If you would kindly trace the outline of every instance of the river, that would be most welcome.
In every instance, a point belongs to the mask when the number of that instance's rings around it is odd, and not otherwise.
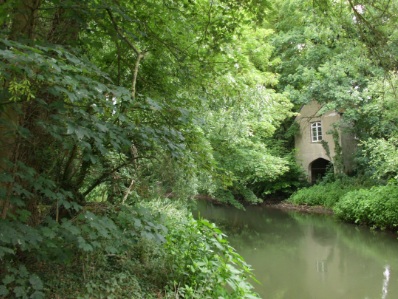
[[[213,205],[207,202],[199,202],[198,209],[200,215],[218,224],[228,236],[229,241],[253,268],[256,277],[261,284],[254,283],[256,291],[265,299],[398,299],[398,237],[390,233],[372,231],[368,228],[342,223],[328,215],[307,214],[291,211],[283,211],[268,207],[250,207],[243,211],[228,207]]]

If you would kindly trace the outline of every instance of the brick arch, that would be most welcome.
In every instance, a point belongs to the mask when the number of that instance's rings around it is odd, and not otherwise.
[[[314,183],[319,179],[326,175],[327,170],[331,167],[333,167],[333,165],[331,161],[323,158],[317,158],[310,163],[308,167],[310,178],[311,183]]]

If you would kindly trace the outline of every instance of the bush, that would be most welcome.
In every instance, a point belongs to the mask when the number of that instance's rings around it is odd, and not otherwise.
[[[334,208],[334,211],[337,217],[346,221],[358,224],[365,224],[374,228],[387,229],[395,229],[398,225],[398,185],[388,185],[386,186],[382,186],[374,187],[368,190],[364,189],[353,191],[348,193],[338,202]]]
[[[16,221],[0,220],[0,298],[42,298],[51,297],[76,298],[115,298],[127,297],[123,294],[137,294],[136,298],[150,298],[150,293],[165,286],[165,275],[146,276],[142,273],[156,273],[161,263],[157,263],[157,257],[164,253],[163,247],[167,230],[160,217],[153,217],[147,210],[126,206],[113,206],[107,203],[103,204],[88,205],[73,219],[63,218],[59,223],[49,220],[44,221],[35,227],[28,226]],[[147,285],[151,285],[151,290],[146,291]],[[151,262],[143,263],[144,259]]]
[[[200,299],[205,298],[259,298],[257,294],[253,292],[253,287],[246,279],[253,278],[250,266],[245,263],[243,259],[229,244],[224,234],[213,224],[204,219],[195,220],[190,215],[183,226],[175,230],[168,235],[168,241],[166,244],[166,250],[171,257],[170,262],[171,269],[170,274],[170,278],[174,282],[169,292],[176,293],[171,297],[194,298]]]
[[[147,208],[159,211],[165,218],[168,231],[164,248],[164,259],[168,282],[166,298],[230,298],[259,298],[257,294],[253,292],[253,287],[247,279],[254,279],[250,266],[244,262],[243,258],[232,248],[221,230],[214,224],[204,219],[194,219],[192,215],[186,208],[184,203],[179,204],[169,200],[156,200],[142,204]]]
[[[331,182],[321,183],[313,186],[301,189],[294,193],[287,201],[291,202],[295,204],[316,205],[320,205],[328,207],[333,207],[346,193],[357,189],[363,186],[353,179],[344,178]]]

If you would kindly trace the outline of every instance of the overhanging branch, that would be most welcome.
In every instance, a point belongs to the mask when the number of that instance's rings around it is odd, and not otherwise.
[[[136,93],[136,85],[138,74],[139,66],[141,62],[141,61],[145,56],[147,52],[148,51],[140,51],[140,49],[132,42],[125,35],[120,29],[114,18],[113,14],[109,8],[106,9],[106,10],[113,25],[117,33],[133,50],[137,56],[137,58],[134,64],[133,73],[132,86],[131,95],[132,93],[132,98],[135,99]]]

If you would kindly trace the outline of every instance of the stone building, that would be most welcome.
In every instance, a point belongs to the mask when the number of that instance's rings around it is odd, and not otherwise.
[[[299,126],[299,130],[295,137],[296,161],[301,165],[307,176],[309,182],[314,182],[321,177],[325,175],[326,171],[331,167],[337,172],[351,173],[353,169],[353,157],[356,147],[356,142],[353,134],[349,133],[348,127],[341,120],[341,114],[335,111],[329,111],[320,115],[319,112],[322,107],[318,102],[312,101],[302,107],[295,120]]]

